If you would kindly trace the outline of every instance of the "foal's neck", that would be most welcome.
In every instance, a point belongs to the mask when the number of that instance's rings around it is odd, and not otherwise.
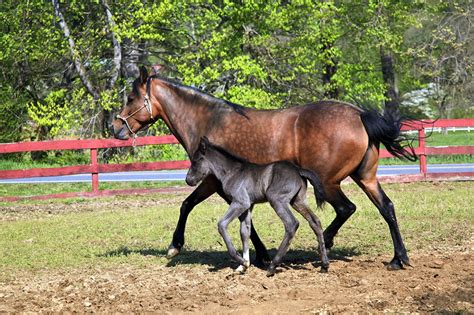
[[[213,149],[208,151],[209,157],[208,157],[211,162],[211,168],[213,173],[219,181],[224,184],[228,179],[234,175],[236,171],[242,168],[244,163],[225,155],[217,150]]]

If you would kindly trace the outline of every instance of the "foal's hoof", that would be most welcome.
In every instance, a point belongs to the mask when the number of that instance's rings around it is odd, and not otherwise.
[[[235,270],[236,273],[245,274],[248,268],[248,266],[243,265],[239,265]]]
[[[176,248],[172,247],[171,246],[168,250],[168,252],[166,258],[169,259],[170,259],[176,256],[180,253],[180,250]]]
[[[320,271],[320,273],[328,273],[329,266],[326,266],[322,265]]]

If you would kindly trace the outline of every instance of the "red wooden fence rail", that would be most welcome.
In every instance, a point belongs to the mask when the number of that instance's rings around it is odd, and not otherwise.
[[[152,136],[126,140],[104,139],[82,140],[66,140],[35,142],[9,143],[0,144],[0,154],[5,153],[57,150],[71,150],[86,149],[90,150],[91,162],[87,165],[79,165],[51,168],[41,168],[18,170],[0,170],[0,179],[26,178],[80,174],[92,174],[92,194],[99,194],[99,188],[98,173],[104,173],[130,171],[141,171],[183,169],[190,167],[189,161],[167,161],[121,164],[99,164],[97,158],[97,150],[109,148],[152,145],[173,144],[178,144],[175,136]],[[425,141],[425,129],[440,127],[444,128],[453,127],[474,127],[474,119],[446,119],[442,120],[417,122],[403,126],[401,130],[418,130],[419,146],[414,150],[420,159],[420,174],[415,179],[428,178],[426,156],[435,155],[474,154],[474,146],[427,147]],[[474,176],[474,171],[465,173],[446,173],[436,176]],[[392,156],[385,150],[381,150],[380,157],[385,158]]]

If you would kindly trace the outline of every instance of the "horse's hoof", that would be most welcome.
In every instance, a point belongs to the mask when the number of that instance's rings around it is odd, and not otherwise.
[[[264,253],[266,254],[256,256],[254,261],[253,264],[258,267],[264,267],[270,264],[271,262],[271,260],[267,253]]]
[[[386,265],[386,269],[389,271],[396,271],[404,269],[402,265],[398,262],[396,261],[392,261]]]
[[[275,275],[276,271],[274,270],[267,270],[267,272],[266,276],[269,277],[273,277]]]
[[[170,259],[176,256],[180,253],[180,250],[176,248],[172,247],[171,246],[168,250],[168,252],[166,258],[169,259]]]
[[[270,266],[267,270],[267,277],[271,277],[275,275],[276,273],[276,267],[271,265]]]
[[[250,261],[246,261],[248,260],[244,261],[243,267],[244,266],[245,268],[249,268],[250,266]]]

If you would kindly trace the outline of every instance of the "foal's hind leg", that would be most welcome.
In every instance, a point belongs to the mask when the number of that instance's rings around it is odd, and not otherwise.
[[[309,207],[305,201],[305,194],[303,193],[302,195],[298,194],[292,204],[293,208],[299,212],[308,222],[310,226],[316,235],[318,240],[319,250],[321,260],[322,264],[321,268],[321,272],[327,272],[329,267],[329,260],[327,255],[327,251],[325,246],[323,233],[322,226],[319,219]]]
[[[276,271],[276,267],[281,263],[282,259],[286,253],[299,225],[299,223],[292,213],[288,207],[288,201],[274,201],[270,200],[271,205],[275,210],[277,214],[283,222],[285,229],[285,234],[283,239],[277,251],[277,253],[268,267],[267,276],[273,276]]]

